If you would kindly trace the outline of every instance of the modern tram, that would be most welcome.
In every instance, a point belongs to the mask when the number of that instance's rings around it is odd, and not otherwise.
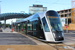
[[[38,39],[42,41],[51,42],[63,42],[64,40],[64,35],[61,23],[60,18],[60,17],[57,12],[53,10],[50,10],[45,12],[39,13],[37,13],[22,20],[14,23],[14,29],[17,31],[23,32],[24,34],[32,36],[32,37],[36,37]]]

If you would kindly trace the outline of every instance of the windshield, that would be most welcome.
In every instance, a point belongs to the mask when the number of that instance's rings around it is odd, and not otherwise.
[[[60,22],[60,19],[58,18],[49,18],[49,19],[51,26],[51,30],[54,31],[62,31],[62,26]]]
[[[52,12],[47,12],[46,15],[49,23],[51,27],[51,31],[62,31],[62,27],[59,16],[57,13],[58,12],[50,11]],[[48,13],[48,14],[47,15],[47,13]],[[50,16],[50,14],[51,14],[51,15]],[[54,15],[53,16],[53,14],[54,14]]]

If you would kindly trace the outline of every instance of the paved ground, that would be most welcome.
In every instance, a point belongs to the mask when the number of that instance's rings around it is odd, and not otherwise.
[[[64,35],[65,39],[64,44],[71,45],[75,45],[75,33],[70,33],[72,32],[68,33],[65,33]]]
[[[19,44],[23,45],[27,45],[25,44],[30,45],[36,45],[36,43],[30,39],[18,33],[0,33],[0,45],[21,45]]]

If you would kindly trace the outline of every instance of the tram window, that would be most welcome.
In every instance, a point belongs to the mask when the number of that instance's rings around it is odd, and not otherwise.
[[[20,24],[20,31],[22,31],[22,24]]]
[[[33,31],[37,30],[36,29],[36,23],[33,23]]]
[[[42,20],[44,27],[45,32],[50,32],[50,30],[49,29],[45,18],[45,16]]]
[[[50,22],[50,24],[52,28],[50,29],[53,31],[62,31],[62,26],[59,18],[50,18],[48,19]]]
[[[25,25],[24,23],[23,29],[25,29]]]
[[[58,13],[54,11],[48,11],[46,14],[48,22],[50,23],[51,27],[51,31],[63,31],[62,27]]]
[[[32,30],[32,24],[27,24],[27,26],[28,30]]]

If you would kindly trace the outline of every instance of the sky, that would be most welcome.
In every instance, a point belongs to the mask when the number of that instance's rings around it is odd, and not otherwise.
[[[70,9],[71,7],[71,0],[0,0],[1,2],[0,1],[1,9],[1,14],[4,13],[21,13],[21,11],[24,11],[25,13],[29,13],[29,6],[33,6],[33,4],[36,4],[43,5],[43,7],[47,7],[47,10],[53,10],[58,11],[66,9]],[[11,20],[13,20],[14,23],[15,21],[15,19],[12,19],[8,20],[5,22],[11,24]]]

